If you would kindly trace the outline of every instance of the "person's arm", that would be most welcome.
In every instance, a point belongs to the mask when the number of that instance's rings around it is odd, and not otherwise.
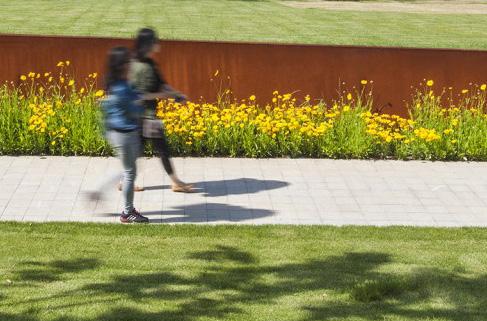
[[[147,93],[140,95],[140,100],[146,100],[165,99],[173,99],[177,102],[183,102],[187,101],[187,97],[185,95],[178,92],[173,89],[168,85],[163,89],[162,87],[160,92],[152,93]]]
[[[141,100],[149,100],[162,99],[173,98],[173,96],[169,93],[162,92],[158,92],[156,93],[149,93],[143,94],[140,96]]]
[[[175,99],[176,102],[184,102],[188,100],[187,96],[176,90],[168,84],[167,83],[163,83],[160,88],[160,92],[163,93],[169,97],[167,98],[171,98]]]

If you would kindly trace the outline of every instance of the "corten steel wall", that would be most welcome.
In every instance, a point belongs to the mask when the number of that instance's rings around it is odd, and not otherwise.
[[[337,96],[339,82],[345,82],[349,88],[354,85],[359,87],[361,79],[373,80],[375,105],[379,107],[392,104],[383,111],[406,114],[405,102],[409,102],[413,91],[410,86],[416,86],[424,79],[434,79],[436,88],[454,86],[458,91],[472,83],[484,83],[487,79],[487,51],[359,47],[304,45],[199,42],[185,41],[161,41],[161,50],[157,60],[167,79],[175,87],[186,93],[193,99],[201,97],[212,101],[221,83],[225,88],[230,87],[238,98],[243,98],[255,93],[259,99],[268,100],[275,89],[284,92],[300,91],[298,95],[309,94],[313,97],[322,97],[329,101]],[[76,76],[85,76],[92,72],[103,73],[107,50],[116,45],[131,46],[133,41],[126,39],[73,37],[0,36],[0,80],[18,80],[19,75],[32,71],[52,71],[59,60],[72,60]],[[213,77],[215,70],[219,70],[219,77]]]

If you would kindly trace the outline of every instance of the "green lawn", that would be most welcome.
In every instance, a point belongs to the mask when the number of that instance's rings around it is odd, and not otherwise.
[[[300,321],[323,320],[487,320],[487,229],[458,229],[293,227],[191,226],[139,226],[60,224],[27,224],[1,223],[0,231],[0,320],[19,321],[55,320],[104,321],[167,320],[175,321],[218,320],[287,320]]]
[[[369,45],[418,47],[443,47],[487,49],[487,15],[445,14],[436,15],[430,14],[328,11],[321,9],[300,9],[284,6],[279,1],[221,0],[158,0],[124,1],[117,0],[53,1],[40,0],[22,1],[0,0],[0,33],[112,36],[131,37],[137,29],[143,26],[155,26],[163,38],[170,39],[218,40],[274,42]]]

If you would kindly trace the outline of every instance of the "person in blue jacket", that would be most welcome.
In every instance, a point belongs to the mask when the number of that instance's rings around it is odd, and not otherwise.
[[[136,176],[136,161],[141,153],[141,144],[140,140],[141,120],[144,110],[141,101],[166,97],[162,94],[146,94],[142,95],[133,89],[127,80],[128,70],[131,56],[129,50],[124,47],[116,47],[109,52],[106,77],[106,89],[107,97],[103,100],[101,104],[103,112],[106,137],[110,144],[121,161],[123,166],[123,179],[122,188],[124,200],[124,207],[119,220],[123,223],[145,223],[149,221],[147,217],[142,216],[134,207],[134,184]]]

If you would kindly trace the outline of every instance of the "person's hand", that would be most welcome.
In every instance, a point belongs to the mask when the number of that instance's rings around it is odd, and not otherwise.
[[[184,103],[188,100],[187,96],[186,96],[183,94],[177,93],[179,94],[176,94],[174,98],[175,102],[180,103]]]

